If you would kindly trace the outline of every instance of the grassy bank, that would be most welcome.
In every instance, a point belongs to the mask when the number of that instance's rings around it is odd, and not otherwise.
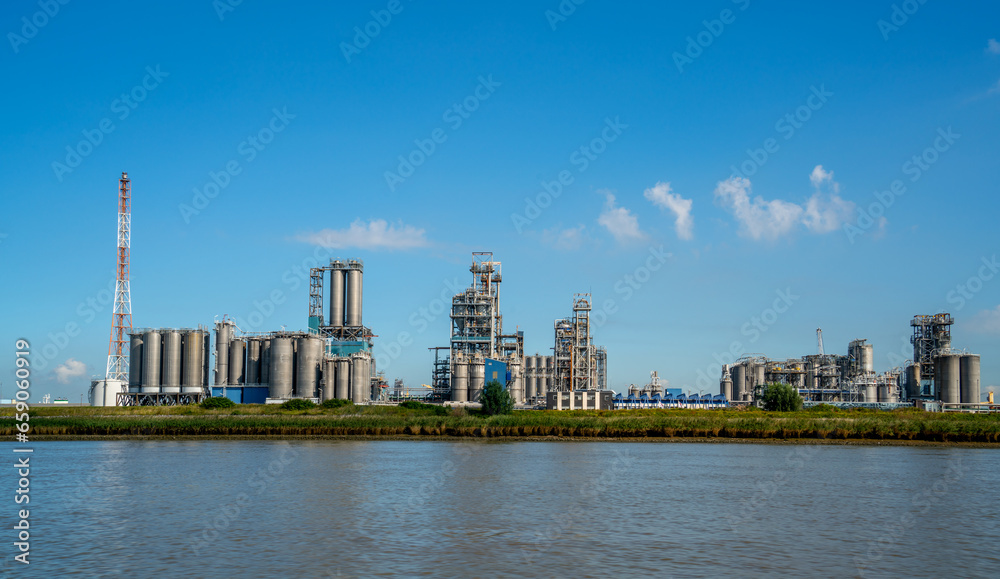
[[[518,411],[511,415],[487,417],[456,411],[443,416],[421,409],[347,406],[339,408],[285,411],[273,406],[247,405],[229,409],[207,410],[196,407],[83,408],[41,408],[31,413],[31,434],[71,438],[75,436],[401,436],[634,438],[807,439],[1000,443],[1000,415],[982,415],[927,413],[911,409],[891,412],[821,408],[797,412],[776,413],[753,410],[744,411],[640,410],[607,412],[587,411]],[[0,435],[12,437],[16,432],[11,408],[0,411]]]

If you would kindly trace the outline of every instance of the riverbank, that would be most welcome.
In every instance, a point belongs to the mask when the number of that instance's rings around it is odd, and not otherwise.
[[[539,439],[677,441],[761,441],[857,443],[976,443],[980,445],[1000,445],[1000,415],[928,413],[912,409],[889,412],[820,408],[797,412],[775,413],[752,410],[691,411],[687,410],[574,411],[518,411],[510,415],[486,417],[455,410],[444,416],[430,408],[408,409],[391,406],[346,406],[334,409],[317,408],[304,411],[285,411],[274,406],[246,405],[228,409],[207,410],[198,407],[42,408],[31,411],[31,437],[35,440],[93,439],[167,437],[202,438],[308,438],[313,437]],[[16,432],[12,408],[0,410],[0,435],[12,438]]]

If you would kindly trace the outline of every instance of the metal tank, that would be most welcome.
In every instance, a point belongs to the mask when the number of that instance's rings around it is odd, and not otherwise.
[[[365,355],[359,352],[351,355],[351,399],[354,403],[359,404],[365,402],[367,397],[366,390],[366,383],[370,389],[370,384],[366,366]]]
[[[91,406],[104,406],[105,388],[105,380],[92,380],[90,389],[88,393],[88,398]]]
[[[962,355],[960,359],[960,395],[962,403],[981,403],[981,392],[980,355]]]
[[[765,373],[766,369],[763,364],[755,364],[753,367],[753,372],[754,380],[753,387],[762,387],[765,385],[766,381]]]
[[[323,345],[323,339],[313,336],[305,336],[297,339],[296,388],[296,396],[300,398],[315,398],[318,385],[320,366],[322,361]]]
[[[349,269],[346,273],[346,312],[345,325],[349,327],[357,327],[362,325],[362,294],[363,272],[359,269]]]
[[[875,402],[884,401],[881,398],[878,385],[874,382],[868,382],[864,384],[864,402]]]
[[[246,378],[245,383],[249,385],[255,385],[260,383],[260,338],[248,338],[246,342]]]
[[[936,358],[936,365],[940,368],[939,373],[941,382],[939,390],[940,394],[940,400],[944,403],[957,403],[961,402],[960,382],[960,356],[956,355],[947,355]]]
[[[509,368],[511,375],[511,394],[516,404],[523,404],[524,400],[524,386],[523,377],[521,369],[521,360],[515,356],[510,359]]]
[[[452,373],[451,377],[452,397],[452,401],[459,402],[464,402],[468,401],[468,386],[469,378],[468,369],[469,365],[464,353],[456,352],[452,360]]]
[[[269,397],[279,399],[288,399],[292,397],[293,379],[293,352],[292,339],[288,337],[278,337],[271,340],[270,356]]]
[[[152,330],[145,333],[143,337],[143,376],[141,392],[146,393],[158,393],[160,384],[161,356],[161,336],[159,332]]]
[[[204,359],[203,361],[205,333],[196,330],[185,333],[183,337],[182,378],[182,391],[195,388],[201,391],[205,385],[203,378]]]
[[[722,378],[720,381],[720,392],[725,398],[725,399],[730,401],[734,400],[733,381],[728,369],[724,369]]]
[[[210,366],[211,362],[211,335],[212,335],[211,331],[206,328],[205,330],[198,330],[202,333],[204,346],[203,355],[203,361],[202,386],[208,386],[212,375]]]
[[[861,361],[861,367],[864,372],[870,373],[874,373],[874,361],[873,344],[865,344],[861,349],[862,358]]]
[[[877,388],[878,392],[878,402],[891,403],[895,403],[899,401],[896,392],[896,385],[888,381],[883,381],[879,383]]]
[[[336,373],[337,363],[336,359],[330,358],[323,361],[323,367],[321,397],[321,402],[336,398],[335,392],[336,384]]]
[[[469,385],[468,400],[471,402],[479,402],[483,390],[485,386],[485,360],[481,354],[475,354],[469,364]]]
[[[228,384],[229,376],[230,342],[232,338],[232,328],[227,322],[221,322],[216,324],[216,357],[215,384],[220,386]]]
[[[179,393],[181,385],[181,372],[182,342],[180,332],[173,330],[164,331],[163,338],[162,365],[163,372],[161,388],[161,392],[166,393]]]
[[[270,351],[271,345],[271,339],[266,338],[261,341],[260,360],[260,384],[269,384],[270,368],[270,359],[271,355]]]
[[[731,374],[733,383],[733,400],[742,402],[747,391],[747,367],[742,364],[738,364],[733,366]]]
[[[906,380],[908,397],[911,399],[919,398],[921,394],[921,365],[918,363],[914,363],[906,368]]]
[[[130,339],[129,374],[129,392],[139,393],[143,378],[143,338],[141,334],[132,334]]]
[[[334,327],[343,327],[345,319],[345,272],[339,269],[331,270],[330,316],[330,325]]]
[[[228,385],[233,386],[238,386],[244,384],[245,375],[244,371],[245,353],[245,341],[241,339],[233,339],[229,345],[229,372]]]
[[[338,357],[336,360],[336,379],[335,394],[337,399],[347,400],[351,400],[351,384],[350,380],[351,360],[349,357]]]

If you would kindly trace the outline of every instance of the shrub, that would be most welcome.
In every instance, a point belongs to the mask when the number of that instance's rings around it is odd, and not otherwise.
[[[351,405],[354,403],[350,400],[342,399],[329,399],[325,401],[319,406],[325,408],[332,409],[339,408],[345,406]]]
[[[414,400],[408,400],[400,403],[399,407],[412,410],[421,410],[428,411],[438,416],[446,416],[451,414],[450,409],[442,405],[429,404]]]
[[[493,380],[488,383],[484,389],[481,396],[482,412],[487,415],[511,414],[514,406],[514,401],[509,392],[503,386],[500,382]]]
[[[797,390],[788,384],[781,384],[776,383],[766,385],[763,391],[762,399],[765,410],[772,411],[794,411],[801,410],[803,403],[802,399]]]
[[[311,409],[317,406],[314,402],[304,399],[291,399],[281,404],[280,407],[283,410],[291,410],[295,411]]]
[[[419,410],[425,409],[428,405],[418,401],[414,400],[407,400],[400,403],[399,407],[408,409]]]
[[[224,397],[211,397],[204,400],[200,403],[201,408],[207,409],[224,408],[231,408],[237,405],[232,399]]]

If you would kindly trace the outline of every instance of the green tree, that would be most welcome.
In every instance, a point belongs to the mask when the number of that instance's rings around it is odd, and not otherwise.
[[[237,405],[232,399],[224,397],[211,397],[204,400],[200,403],[201,407],[206,409],[223,408],[231,408]]]
[[[511,395],[500,382],[493,380],[488,383],[484,389],[480,399],[483,413],[487,415],[508,414],[512,413],[514,406],[514,401]]]
[[[794,411],[801,410],[803,405],[803,401],[797,390],[788,384],[773,383],[765,386],[763,391],[762,398],[764,409],[770,411]]]

